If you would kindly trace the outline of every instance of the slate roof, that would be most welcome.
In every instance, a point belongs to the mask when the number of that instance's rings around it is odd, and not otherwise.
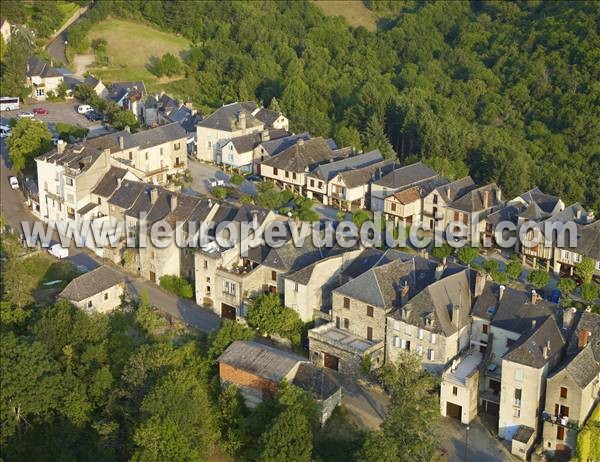
[[[469,269],[463,269],[455,273],[453,268],[448,276],[442,273],[439,280],[433,280],[422,290],[417,292],[402,308],[407,310],[408,318],[402,318],[402,310],[396,310],[391,316],[396,319],[402,319],[411,324],[436,333],[441,333],[446,336],[452,335],[457,329],[452,322],[452,313],[455,306],[459,306],[459,318],[458,327],[461,328],[469,324],[469,315],[471,307],[471,287]],[[434,321],[430,326],[425,323],[426,317]]]
[[[107,202],[122,209],[129,209],[136,201],[143,190],[150,186],[145,183],[129,180],[123,180],[121,184]]]
[[[577,226],[577,244],[574,248],[567,245],[564,246],[575,253],[586,256],[600,262],[600,219],[592,223],[583,225],[579,224]],[[565,245],[569,243],[568,238],[565,243]]]
[[[305,241],[303,247],[296,247],[291,239],[287,241],[284,245],[278,248],[271,248],[268,252],[262,263],[265,266],[284,272],[293,272],[310,265],[316,261],[323,259],[326,256],[325,249],[320,249],[314,246],[309,235]]]
[[[174,123],[164,125],[154,128],[148,130],[140,131],[134,134],[129,134],[133,146],[137,146],[142,149],[188,137],[182,126],[178,123],[174,122]]]
[[[489,214],[486,218],[487,222],[495,226],[501,222],[506,221],[516,224],[518,221],[519,214],[523,209],[525,207],[518,203],[517,205],[509,205],[501,208]]]
[[[107,266],[101,266],[72,280],[59,295],[62,298],[78,302],[97,294],[114,286],[124,281],[124,276],[115,270]]]
[[[528,191],[520,196],[527,204],[534,203],[538,206],[540,210],[547,214],[551,214],[556,206],[560,201],[559,197],[543,193],[538,187]]]
[[[245,222],[252,223],[256,217],[256,221],[259,226],[263,224],[268,216],[271,210],[256,206],[247,204],[243,204],[237,211],[231,221],[240,222],[238,223]]]
[[[579,350],[578,341],[579,334],[582,330],[586,330],[591,334],[588,338],[588,345],[591,349],[596,361],[600,363],[600,314],[583,311],[580,316],[571,338],[568,347],[568,353],[573,354]]]
[[[527,220],[538,221],[550,215],[544,213],[540,207],[538,206],[536,202],[530,202],[526,207],[518,216]]]
[[[478,187],[477,186],[470,176],[469,176],[453,181],[453,182],[441,185],[434,189],[443,197],[446,202],[451,202],[462,196],[472,190]]]
[[[196,125],[198,126],[232,132],[241,129],[238,121],[238,115],[244,112],[246,121],[246,128],[252,128],[265,125],[251,114],[257,109],[256,103],[248,101],[246,102],[239,102],[228,104],[223,106],[201,121]]]
[[[288,376],[288,375],[299,362],[306,362],[305,358],[253,341],[234,341],[221,355],[217,360],[220,364],[225,364],[259,377],[278,383]]]
[[[288,136],[274,140],[266,141],[259,144],[270,156],[274,156],[284,151],[295,144],[299,140],[301,139],[306,141],[312,137],[309,133],[305,132],[300,134]]]
[[[490,281],[486,281],[483,292],[476,300],[473,306],[472,315],[483,319],[490,320],[492,319],[497,310],[499,291],[499,285]]]
[[[29,77],[40,77],[44,78],[59,77],[63,75],[58,68],[53,67],[45,61],[39,58],[35,57],[30,57],[27,61],[27,66],[26,75]]]
[[[263,132],[256,132],[258,133],[253,133],[239,137],[232,138],[228,143],[232,143],[239,155],[240,154],[250,152],[258,145],[262,142]],[[274,140],[285,137],[290,135],[290,133],[282,129],[268,129],[268,134],[269,138]]]
[[[127,174],[127,170],[113,166],[111,166],[107,173],[100,180],[92,191],[92,193],[106,198],[112,195],[116,190],[120,184],[120,180]]]
[[[278,118],[284,114],[280,112],[264,108],[259,109],[253,116],[262,122],[267,126],[272,127]]]
[[[502,204],[501,197],[501,192],[499,187],[495,183],[491,183],[470,191],[466,193],[451,203],[449,207],[471,213],[484,210],[493,207],[498,206]],[[484,203],[486,192],[488,195],[487,208]]]
[[[107,88],[108,92],[108,98],[114,101],[119,101],[130,92],[135,91],[139,91],[143,96],[147,93],[145,85],[143,81],[133,81],[129,82],[114,82]]]
[[[336,176],[338,173],[364,167],[381,162],[384,159],[378,149],[370,152],[331,162],[319,165],[310,175],[310,177],[318,178],[327,182]]]
[[[63,152],[59,153],[57,147],[47,153],[40,155],[35,159],[49,162],[53,162],[59,165],[62,165],[73,170],[78,174],[87,171],[98,159],[103,154],[103,149],[96,146],[90,140],[79,143],[66,145]]]
[[[565,341],[554,316],[547,316],[540,326],[536,324],[535,328],[530,328],[530,331],[525,333],[513,344],[503,358],[510,361],[536,368],[541,368],[554,357],[561,354],[562,350],[565,345]],[[544,357],[544,349],[547,345],[550,348],[547,357]]]
[[[303,173],[307,170],[319,164],[335,159],[333,152],[322,137],[305,140],[301,140],[276,156],[268,159],[263,162],[264,165],[268,165],[272,167],[287,171],[299,173]]]
[[[100,80],[91,75],[89,75],[84,79],[84,83],[93,87],[96,87],[100,82]]]
[[[421,162],[419,162],[399,168],[386,175],[375,183],[380,186],[397,189],[399,189],[411,186],[423,181],[430,180],[436,177],[437,173],[432,169]]]
[[[395,165],[394,160],[383,160],[383,161],[363,167],[338,173],[347,188],[352,188],[368,184],[373,180],[377,181],[384,175],[388,174],[394,169]]]
[[[520,425],[517,430],[513,437],[513,439],[525,444],[529,441],[532,435],[534,434],[535,430],[532,428],[524,425]]]
[[[92,210],[98,206],[98,204],[96,203],[89,203],[77,210],[77,214],[82,215],[84,215]]]
[[[573,355],[568,356],[559,368],[552,375],[549,379],[564,371],[568,373],[581,388],[585,388],[587,385],[598,377],[600,373],[600,364],[594,355],[592,347],[588,346],[578,351]]]

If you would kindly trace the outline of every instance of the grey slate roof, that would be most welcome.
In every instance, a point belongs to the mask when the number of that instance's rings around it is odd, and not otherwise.
[[[437,173],[432,169],[421,162],[417,162],[417,163],[399,168],[386,175],[374,184],[390,188],[399,189],[417,184],[423,181],[430,180],[436,177]]]
[[[62,298],[78,302],[90,297],[123,282],[125,277],[115,270],[107,266],[101,266],[72,280],[59,295]]]
[[[119,101],[130,92],[136,91],[140,92],[141,96],[147,94],[145,85],[143,81],[132,81],[130,82],[114,82],[107,88],[108,92],[108,98],[114,101]]]
[[[442,272],[441,279],[432,282],[412,297],[403,307],[408,313],[408,318],[402,318],[402,310],[396,310],[391,316],[396,319],[402,319],[411,324],[436,333],[441,333],[446,336],[452,335],[457,329],[452,322],[452,312],[455,307],[459,307],[459,314],[458,329],[469,324],[469,315],[471,308],[471,293],[469,269],[462,269],[461,271],[445,276]],[[426,317],[434,321],[431,325],[426,325],[425,321]]]
[[[139,196],[148,186],[147,184],[141,182],[128,180],[123,180],[121,184],[107,202],[110,204],[126,210],[130,208],[135,203]]]
[[[577,225],[577,246],[569,249],[574,252],[586,256],[600,262],[600,219],[592,223],[584,225]],[[565,241],[568,245],[568,240]]]
[[[139,146],[140,150],[146,148],[187,137],[186,133],[182,126],[178,123],[174,122],[174,123],[164,125],[151,129],[138,132],[134,134],[130,134],[131,142],[133,146]]]
[[[256,132],[258,133],[253,133],[239,137],[232,138],[230,141],[233,145],[239,154],[246,153],[252,151],[257,145],[261,143],[264,135],[263,132]],[[280,129],[268,129],[268,135],[270,139],[276,140],[290,135],[290,133],[284,130]]]
[[[225,350],[217,360],[219,363],[228,365],[235,368],[279,384],[287,376],[299,362],[305,362],[305,358],[253,341],[235,341]]]
[[[301,140],[276,156],[264,161],[263,164],[276,168],[287,171],[299,173],[304,173],[308,167],[309,170],[319,164],[335,159],[334,153],[322,137],[316,137],[305,141]]]
[[[264,108],[259,109],[254,115],[257,119],[261,121],[267,126],[272,127],[275,122],[282,114],[281,112],[271,110]]]
[[[310,175],[310,177],[318,178],[327,182],[333,178],[340,172],[351,170],[364,167],[381,162],[384,159],[378,149],[370,152],[346,158],[341,160],[319,165]]]
[[[103,154],[103,150],[90,141],[79,143],[66,145],[63,152],[59,153],[56,147],[47,153],[41,155],[36,158],[37,159],[62,165],[73,170],[78,174],[87,171],[98,159]]]
[[[384,160],[380,162],[360,168],[341,172],[338,174],[341,178],[347,188],[352,188],[368,184],[372,180],[376,181],[385,175],[394,170],[395,164],[393,160]]]
[[[551,214],[558,203],[559,203],[560,199],[556,196],[550,195],[544,193],[537,187],[521,195],[520,197],[529,204],[534,203],[538,206],[540,210],[547,214]]]
[[[510,205],[503,207],[501,205],[499,209],[489,214],[486,219],[489,223],[495,226],[504,221],[508,221],[516,224],[518,221],[519,214],[523,207],[519,205]]]
[[[444,184],[437,187],[435,189],[447,202],[451,202],[462,196],[472,190],[476,188],[477,186],[470,176],[468,176],[449,183]]]
[[[513,439],[514,439],[522,443],[526,444],[534,433],[536,431],[532,428],[524,425],[520,425],[517,430],[513,437]]]
[[[270,156],[274,156],[284,151],[295,144],[299,140],[301,139],[306,141],[312,137],[309,133],[305,132],[300,134],[288,136],[274,140],[266,141],[261,143],[260,145]]]
[[[307,237],[302,247],[296,247],[291,239],[282,246],[278,248],[271,248],[266,255],[262,263],[265,266],[284,272],[293,272],[310,265],[315,262],[325,257],[324,249],[320,249],[312,245],[311,237]]]
[[[198,123],[198,126],[226,131],[232,132],[240,129],[237,115],[241,113],[245,114],[246,124],[246,128],[251,128],[264,125],[262,121],[253,116],[252,112],[257,109],[256,103],[248,101],[246,102],[238,102],[225,105],[218,109],[210,115]]]
[[[536,368],[540,368],[557,355],[561,354],[562,350],[565,345],[565,341],[554,316],[547,316],[541,325],[537,325],[528,332],[524,333],[502,358],[510,361]],[[544,357],[544,347],[549,345],[549,349],[548,357]]]
[[[467,212],[475,212],[498,206],[502,204],[500,188],[495,183],[491,183],[470,191],[460,197],[451,203],[449,207]],[[485,194],[488,194],[487,208],[485,202]]]
[[[352,279],[357,277],[364,272],[368,270],[383,260],[386,263],[390,261],[384,258],[384,252],[373,247],[362,250],[361,254],[341,273],[345,278]]]
[[[58,77],[63,75],[60,70],[52,66],[48,63],[40,58],[34,57],[30,57],[27,61],[27,66],[26,75],[29,77],[36,77],[38,76],[43,78]]]
[[[111,166],[107,173],[103,176],[92,191],[92,193],[103,197],[107,198],[113,194],[116,190],[120,184],[120,180],[127,174],[127,170],[113,166]]]
[[[595,357],[591,346],[588,346],[567,357],[560,367],[555,371],[549,379],[564,371],[570,375],[581,388],[585,388],[587,385],[598,377],[600,373],[600,363]]]

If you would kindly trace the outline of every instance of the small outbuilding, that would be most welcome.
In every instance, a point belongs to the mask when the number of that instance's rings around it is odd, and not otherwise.
[[[117,271],[107,266],[101,266],[72,280],[59,295],[59,297],[68,300],[76,306],[87,311],[99,312],[106,313],[112,311],[121,304],[121,298],[125,290],[125,279],[123,275]]]

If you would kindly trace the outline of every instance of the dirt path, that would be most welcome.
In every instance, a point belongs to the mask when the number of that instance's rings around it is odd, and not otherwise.
[[[83,77],[87,67],[91,65],[94,61],[94,54],[85,54],[83,55],[78,55],[74,56],[73,60],[73,64],[75,69],[75,75],[78,76]]]

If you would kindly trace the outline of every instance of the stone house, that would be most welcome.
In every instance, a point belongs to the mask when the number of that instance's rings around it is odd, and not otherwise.
[[[451,182],[444,179],[435,179],[428,183],[433,184],[433,189],[427,193],[423,199],[422,212],[422,219],[424,223],[428,222],[431,229],[434,229],[436,221],[436,214],[442,215],[439,220],[442,220],[441,226],[445,226],[445,208],[451,203],[477,187],[471,177],[467,177]]]
[[[319,165],[347,157],[351,154],[351,150],[332,150],[326,140],[321,137],[306,140],[302,139],[297,140],[295,144],[273,157],[271,157],[260,164],[260,175],[264,178],[272,181],[278,186],[302,194],[306,193],[307,176],[311,172]]]
[[[440,390],[440,415],[457,418],[464,424],[468,424],[477,416],[478,406],[478,393],[480,369],[482,361],[482,355],[477,349],[472,350],[468,350],[452,361],[452,364],[447,367],[442,374]]]
[[[59,295],[59,297],[67,300],[79,308],[91,312],[108,313],[120,306],[122,296],[125,292],[125,277],[117,271],[107,266],[101,266],[72,280],[63,290]]]
[[[543,424],[543,451],[551,456],[568,460],[576,451],[578,429],[584,424],[596,405],[600,396],[600,315],[589,312],[577,312],[572,308],[563,314],[565,329],[573,329],[564,360],[547,378],[545,406],[542,414]]]
[[[253,408],[263,401],[274,398],[282,381],[285,381],[296,386],[311,394],[318,404],[320,425],[324,425],[334,410],[341,403],[341,388],[329,372],[316,367],[300,356],[254,341],[234,341],[217,360],[219,364],[219,375],[222,386],[226,386],[230,384],[237,386],[248,407]]]
[[[112,82],[105,93],[105,98],[115,103],[123,109],[131,111],[139,122],[144,120],[144,101],[146,98],[147,93],[145,85],[143,81],[132,81],[130,82]]]
[[[261,141],[254,149],[252,167],[253,173],[260,174],[260,166],[263,161],[275,156],[293,146],[297,141],[301,139],[305,141],[311,138],[310,134],[306,132],[300,134],[287,136],[280,138]]]
[[[40,101],[44,101],[49,93],[57,95],[60,85],[64,83],[64,75],[60,69],[56,68],[39,58],[32,57],[27,60],[26,69],[26,86],[31,88],[31,98]]]
[[[265,108],[258,108],[253,111],[253,116],[264,123],[266,127],[268,127],[279,130],[288,131],[289,129],[289,121],[285,115],[281,112]]]
[[[425,276],[420,282],[416,277],[411,281],[406,281],[406,285],[401,287],[402,293],[406,293],[406,301],[387,317],[386,361],[395,363],[403,350],[419,356],[425,369],[439,375],[453,359],[469,346],[470,322],[469,315],[471,308],[472,292],[470,284],[470,271],[457,265],[433,265],[428,261],[415,262],[415,266],[419,264],[424,267],[419,273]],[[415,289],[410,288],[416,285]]]
[[[555,248],[553,254],[553,270],[556,274],[565,273],[573,275],[576,265],[582,261],[584,257],[591,258],[595,263],[595,267],[594,276],[600,280],[600,219],[594,222],[586,224],[577,224],[577,235],[576,246],[572,247],[568,245],[562,248]]]
[[[238,169],[246,173],[251,173],[253,170],[253,162],[255,150],[259,144],[269,141],[287,137],[291,134],[285,130],[277,129],[267,129],[260,132],[252,133],[234,138],[225,143],[222,148],[222,163],[228,167]]]
[[[100,79],[98,79],[91,75],[88,75],[83,82],[84,84],[89,86],[95,92],[97,96],[104,99],[108,97],[108,90]]]

